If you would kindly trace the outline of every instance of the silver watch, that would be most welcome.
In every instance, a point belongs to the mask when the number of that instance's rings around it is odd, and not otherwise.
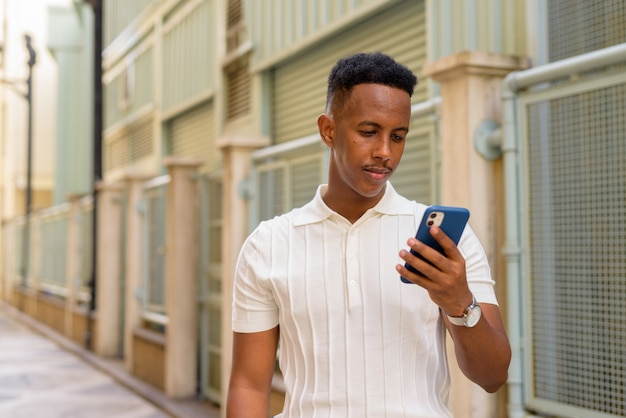
[[[458,326],[473,327],[479,322],[482,312],[480,307],[477,303],[475,298],[472,294],[473,299],[471,304],[465,309],[464,314],[460,317],[454,317],[446,314],[448,319],[451,324]]]

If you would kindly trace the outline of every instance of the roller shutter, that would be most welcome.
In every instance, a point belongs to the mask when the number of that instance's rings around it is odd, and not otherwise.
[[[410,199],[426,204],[432,204],[437,203],[437,191],[436,187],[438,177],[436,169],[435,147],[437,118],[432,115],[412,117],[409,133],[400,165],[390,180],[397,192]]]
[[[182,156],[190,156],[202,158],[205,162],[201,170],[204,171],[210,171],[217,168],[218,158],[214,145],[214,120],[212,103],[206,103],[188,111],[170,121],[170,150],[173,155]]]
[[[351,53],[380,51],[389,54],[418,74],[426,58],[425,17],[424,1],[404,1],[335,35],[326,42],[309,50],[290,61],[282,64],[275,68],[273,74],[274,87],[273,96],[273,116],[272,125],[274,143],[280,143],[313,134],[317,131],[316,119],[318,115],[324,111],[328,73],[338,59]],[[415,94],[414,103],[426,99],[426,86],[422,85]]]
[[[426,58],[425,6],[423,1],[404,1],[339,33],[324,43],[275,68],[273,75],[274,86],[273,95],[273,136],[275,143],[281,143],[317,133],[316,117],[324,111],[326,94],[327,77],[330,69],[339,58],[352,53],[362,51],[370,52],[380,51],[392,56],[418,74]],[[406,197],[425,203],[434,203],[436,199],[437,173],[435,163],[436,121],[432,116],[412,117],[410,131],[401,165],[392,179],[395,188]],[[421,81],[413,97],[413,104],[427,99],[426,83]]]
[[[251,81],[250,74],[248,70],[248,62],[247,57],[226,69],[226,77],[225,77],[228,90],[226,101],[226,115],[228,122],[237,118],[249,114],[250,110]]]
[[[105,139],[104,152],[104,166],[107,171],[121,168],[134,162],[150,156],[154,151],[154,146],[153,119],[149,117],[135,122],[131,125],[120,130]]]

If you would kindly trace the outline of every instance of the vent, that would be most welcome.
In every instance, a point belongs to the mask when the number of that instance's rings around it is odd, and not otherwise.
[[[138,123],[133,126],[129,129],[122,129],[113,137],[106,141],[104,160],[106,169],[110,170],[126,166],[130,163],[151,155],[153,151],[153,134],[152,119],[149,119],[144,122]]]
[[[248,58],[245,57],[238,60],[227,68],[226,78],[228,87],[227,104],[227,120],[233,120],[250,112],[250,94],[251,90],[250,83],[250,76],[248,68]]]
[[[153,150],[153,131],[152,120],[150,119],[134,127],[131,131],[130,158],[132,162],[148,156],[152,154]]]
[[[243,12],[241,2],[241,0],[229,0],[228,3],[227,15],[226,42],[227,43],[226,47],[227,53],[233,52],[235,50],[242,44],[245,39],[246,34],[245,31],[245,23],[243,17]]]

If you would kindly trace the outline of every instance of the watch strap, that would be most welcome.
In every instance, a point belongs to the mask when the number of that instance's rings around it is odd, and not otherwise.
[[[468,316],[477,306],[477,301],[472,293],[472,302],[465,310],[462,316],[458,317],[451,316],[447,314],[446,315],[450,323],[457,326],[463,326],[468,327],[476,324],[468,325],[467,320]]]
[[[459,317],[455,317],[448,315],[447,316],[449,322],[454,325],[459,326],[466,326],[466,319],[467,315],[465,313],[463,316]]]

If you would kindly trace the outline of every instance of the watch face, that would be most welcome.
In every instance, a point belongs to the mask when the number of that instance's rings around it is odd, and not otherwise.
[[[481,309],[479,305],[474,305],[469,311],[466,318],[466,326],[469,327],[474,327],[478,322],[481,316]]]

